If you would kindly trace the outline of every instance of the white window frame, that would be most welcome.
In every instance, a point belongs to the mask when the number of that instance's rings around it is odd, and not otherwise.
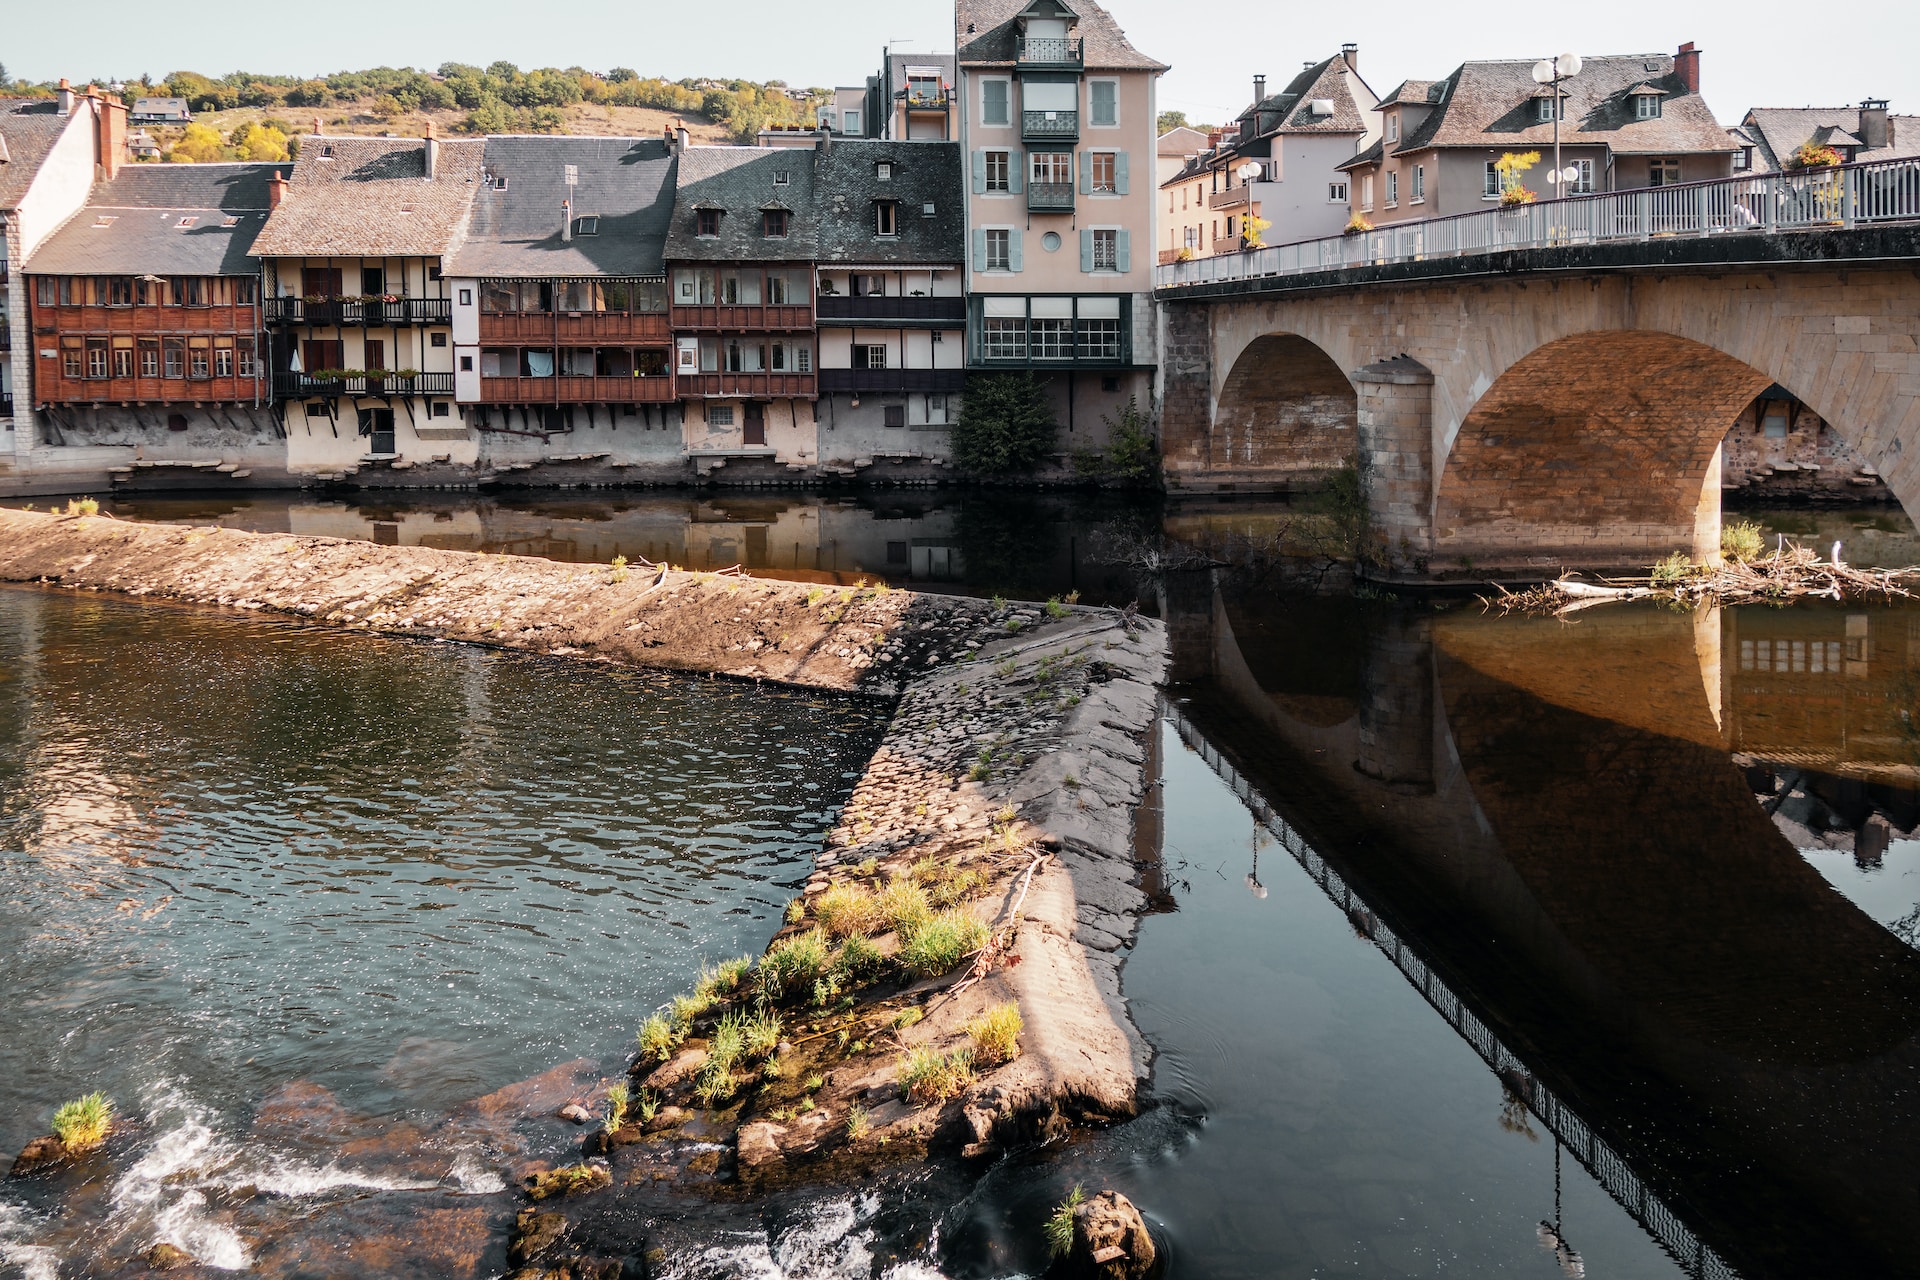
[[[1373,174],[1365,174],[1360,177],[1360,211],[1369,212],[1373,210]]]
[[[1554,96],[1550,94],[1536,98],[1536,122],[1541,123],[1550,123],[1554,121],[1559,110],[1558,102]]]
[[[1105,197],[1118,197],[1117,178],[1117,149],[1102,148],[1090,150],[1087,154],[1088,171],[1087,180],[1090,194]],[[1102,187],[1098,176],[1100,163],[1103,158],[1108,164],[1108,184]]]
[[[1389,170],[1385,175],[1385,195],[1384,208],[1394,208],[1398,206],[1399,185],[1398,181],[1399,175],[1397,170]]]
[[[1069,151],[1033,150],[1028,153],[1028,171],[1026,178],[1029,184],[1065,185],[1071,187],[1075,181],[1073,153]],[[1065,176],[1041,178],[1037,173],[1044,159],[1047,170],[1058,169],[1064,159]]]
[[[989,148],[984,150],[986,174],[984,195],[1011,195],[1012,150],[1004,148]],[[993,167],[996,157],[999,161],[1002,171],[999,186],[994,185]]]
[[[1497,201],[1501,196],[1502,176],[1497,169],[1495,160],[1488,160],[1484,162],[1482,200]]]
[[[1569,194],[1589,194],[1594,192],[1594,160],[1575,158],[1569,163],[1578,170],[1578,177],[1569,186]]]
[[[1643,93],[1635,95],[1635,120],[1640,121],[1661,118],[1661,98],[1656,95]]]
[[[1018,113],[1014,103],[1013,80],[1011,76],[983,76],[978,79],[980,84],[978,122],[981,128],[1012,128],[1012,117]],[[1005,86],[1005,101],[1007,120],[1000,122],[989,121],[986,117],[987,95],[986,86],[992,83],[999,83]]]
[[[1391,111],[1385,114],[1384,125],[1384,140],[1388,143],[1397,143],[1400,137],[1399,126],[1399,118],[1397,112]]]
[[[898,202],[891,200],[879,200],[874,202],[875,218],[875,235],[879,238],[890,239],[897,238],[899,233],[899,217]]]
[[[1410,179],[1410,204],[1425,204],[1425,181],[1424,164],[1416,163],[1412,168]]]
[[[1089,229],[1092,236],[1092,270],[1096,273],[1115,273],[1119,271],[1118,256],[1118,240],[1121,228],[1117,226],[1096,226]],[[1105,261],[1102,261],[1102,237],[1110,248]]]
[[[986,227],[982,229],[986,237],[986,244],[984,272],[995,272],[1011,274],[1011,243],[1014,229],[1009,227]],[[995,264],[994,241],[995,236],[1002,237],[1002,250],[999,263]]]
[[[1117,77],[1092,77],[1087,80],[1087,106],[1085,123],[1088,128],[1122,128],[1120,81]],[[1113,88],[1113,104],[1114,118],[1110,124],[1101,124],[1094,119],[1094,110],[1093,87],[1095,83],[1111,84]]]
[[[1350,185],[1346,180],[1329,181],[1328,196],[1328,203],[1347,205],[1349,201]]]

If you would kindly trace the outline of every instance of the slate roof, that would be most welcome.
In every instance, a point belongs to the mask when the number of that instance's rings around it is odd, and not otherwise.
[[[688,148],[678,159],[677,187],[665,253],[667,261],[806,261],[814,259],[819,226],[814,193],[815,150],[796,148],[697,146]],[[781,207],[789,211],[788,236],[771,239],[762,234],[762,210]],[[696,211],[703,208],[723,210],[718,237],[696,236]],[[851,140],[835,137],[833,147],[845,146]]]
[[[1182,125],[1160,135],[1157,144],[1157,155],[1165,157],[1176,156],[1188,156],[1207,149],[1208,135],[1205,131]]]
[[[77,116],[59,116],[56,101],[50,99],[0,99],[0,142],[4,142],[8,162],[0,165],[0,209],[14,209],[63,131]]]
[[[1755,147],[1753,172],[1763,172],[1781,169],[1786,159],[1804,142],[1817,139],[1830,145],[1859,147],[1860,109],[1852,106],[1836,108],[1754,108],[1747,112],[1740,125]],[[1857,150],[1855,157],[1859,162],[1920,156],[1920,117],[1888,115],[1889,145],[1883,148]]]
[[[155,116],[170,119],[182,119],[190,117],[187,99],[183,97],[147,97],[134,99],[129,115],[142,116]]]
[[[24,269],[37,274],[253,275],[259,267],[247,254],[267,220],[270,175],[292,168],[287,162],[276,163],[127,165],[110,181],[96,182],[84,206],[36,250]]]
[[[1018,32],[1014,19],[1034,0],[955,0],[956,62],[966,66],[1014,66]],[[1068,7],[1080,20],[1069,34],[1082,40],[1086,70],[1133,70],[1166,71],[1168,67],[1135,49],[1111,14],[1092,0],[1067,0]]]
[[[484,141],[484,180],[471,198],[465,232],[445,271],[471,277],[660,276],[674,196],[674,159],[662,138],[491,136]],[[597,234],[561,238],[562,203],[570,198],[574,217],[598,216]],[[578,185],[565,183],[567,165],[574,166]]]
[[[1675,71],[1672,54],[1604,55],[1586,59],[1580,75],[1563,83],[1567,116],[1558,133],[1563,145],[1603,144],[1617,154],[1680,154],[1730,151],[1736,149],[1699,94],[1688,93]],[[1552,144],[1554,124],[1537,120],[1533,101],[1541,87],[1532,80],[1533,60],[1466,62],[1428,92],[1438,105],[1393,148],[1395,155],[1439,147],[1497,148],[1507,150]],[[1646,84],[1665,93],[1660,117],[1637,120],[1630,90]]]
[[[815,251],[821,263],[958,265],[964,261],[962,158],[958,143],[949,142],[835,139],[829,148],[815,153],[814,189],[818,218]],[[897,201],[897,236],[883,239],[876,235],[875,201],[884,199]],[[878,181],[875,165],[884,160],[892,165],[891,180]],[[933,217],[924,216],[927,203],[934,207]]]
[[[1405,80],[1381,100],[1378,106],[1383,107],[1400,104],[1426,104],[1432,101],[1435,88],[1445,82],[1418,80]]]
[[[254,256],[440,256],[451,251],[465,222],[469,203],[478,188],[486,143],[478,140],[440,142],[436,178],[424,177],[424,139],[328,136],[306,137],[286,196],[251,249]]]
[[[1302,69],[1284,89],[1251,105],[1237,117],[1242,123],[1255,118],[1256,127],[1224,141],[1225,148],[1275,134],[1365,133],[1366,123],[1346,83],[1344,58],[1337,55]],[[1329,116],[1314,116],[1309,108],[1314,99],[1331,100],[1335,111]]]

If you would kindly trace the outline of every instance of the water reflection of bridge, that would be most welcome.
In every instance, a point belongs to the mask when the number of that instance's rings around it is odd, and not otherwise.
[[[1910,707],[1907,616],[1876,612],[1849,647],[1847,614],[1677,615],[1652,611],[1588,615],[1577,627],[1483,619],[1475,611],[1421,616],[1327,602],[1275,602],[1196,575],[1170,582],[1161,606],[1175,640],[1181,727],[1321,885],[1612,1194],[1694,1275],[1920,1274],[1904,1230],[1920,1195],[1911,1153],[1920,1137],[1912,1086],[1920,1077],[1920,957],[1833,890],[1780,834],[1729,757],[1738,741],[1803,746],[1830,772],[1894,786],[1915,759],[1900,710]],[[1787,641],[1781,678],[1740,666],[1741,640]],[[1794,641],[1828,643],[1837,636],[1839,670],[1794,670]]]
[[[1427,1003],[1454,1029],[1611,1196],[1696,1280],[1736,1276],[1732,1268],[1700,1240],[1614,1149],[1548,1087],[1533,1077],[1524,1063],[1450,985],[1414,942],[1400,936],[1358,892],[1279,815],[1260,793],[1176,706],[1166,710],[1182,739],[1239,797],[1256,819],[1293,858],[1357,929],[1388,957]]]

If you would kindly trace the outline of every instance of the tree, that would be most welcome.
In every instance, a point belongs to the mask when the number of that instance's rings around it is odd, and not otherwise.
[[[269,124],[248,123],[236,128],[230,138],[230,143],[241,159],[252,161],[278,161],[290,159],[288,134],[282,129]]]
[[[186,126],[182,136],[170,149],[166,158],[172,162],[195,163],[213,163],[229,158],[227,150],[219,133],[211,127],[196,122]]]
[[[983,475],[1000,475],[1035,468],[1053,452],[1058,422],[1043,385],[1031,372],[976,374],[969,377],[959,420],[951,434],[955,460],[967,472]]]
[[[638,73],[633,69],[622,67],[614,67],[605,78],[609,84],[618,84],[639,79]]]
[[[1188,118],[1184,112],[1176,110],[1159,112],[1157,133],[1164,134],[1174,129],[1187,126]]]
[[[503,100],[489,93],[483,97],[466,118],[461,127],[465,132],[481,134],[492,134],[511,132],[517,120],[513,111]]]

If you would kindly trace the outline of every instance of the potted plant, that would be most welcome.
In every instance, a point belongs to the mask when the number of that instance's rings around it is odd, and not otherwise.
[[[1371,233],[1375,228],[1373,223],[1360,213],[1354,212],[1343,229],[1343,235],[1350,237]]]
[[[1264,247],[1263,235],[1266,230],[1270,228],[1271,222],[1249,212],[1243,219],[1243,247],[1248,250],[1258,249]]]
[[[1788,170],[1803,170],[1838,167],[1842,162],[1842,156],[1834,147],[1809,139],[1794,150],[1785,161],[1783,167]]]
[[[1499,202],[1502,208],[1514,208],[1536,202],[1537,196],[1533,191],[1524,185],[1521,175],[1540,161],[1540,153],[1535,150],[1522,153],[1507,152],[1502,154],[1494,165],[1500,184]]]

